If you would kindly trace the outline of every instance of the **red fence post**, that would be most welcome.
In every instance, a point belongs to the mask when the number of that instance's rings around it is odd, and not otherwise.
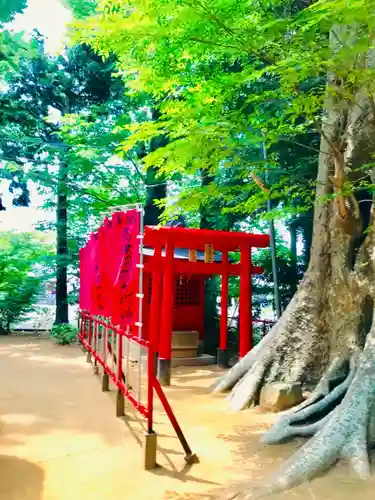
[[[91,316],[88,321],[88,337],[87,342],[90,347],[92,347],[91,342],[92,344],[92,334],[93,324]],[[89,364],[91,361],[91,354],[90,350],[88,350],[86,358],[86,360]]]
[[[123,371],[122,367],[123,349],[123,337],[117,332],[117,384],[123,384]],[[125,412],[125,404],[124,395],[122,391],[118,386],[117,392],[116,405],[116,417],[120,417],[124,416]]]
[[[83,343],[98,363],[102,365],[104,372],[102,384],[102,390],[109,390],[109,374],[117,388],[116,416],[124,416],[125,396],[140,414],[147,418],[147,430],[145,434],[144,455],[144,468],[148,470],[156,468],[157,436],[153,428],[154,394],[155,389],[171,423],[186,453],[185,460],[189,463],[199,462],[196,456],[192,452],[155,374],[155,360],[153,347],[151,342],[134,337],[106,322],[85,313],[80,312],[82,320],[89,323],[88,337],[91,343],[82,338]],[[146,406],[132,394],[131,388],[127,386],[123,371],[123,339],[131,340],[147,350],[148,354],[147,371],[148,380],[147,391],[147,402]],[[95,332],[98,332],[101,327],[103,344],[101,349],[97,351],[93,347],[91,340],[94,332],[94,345],[98,346]],[[117,337],[117,354],[108,342],[108,332],[109,328]],[[116,365],[116,370],[111,371],[107,362],[107,357],[112,357]],[[79,335],[84,336],[81,326]]]
[[[189,463],[194,463],[198,462],[197,455],[193,454],[191,450],[179,424],[168,401],[158,380],[154,379],[155,389],[162,404],[172,425],[183,448],[185,452],[185,460]]]
[[[107,366],[107,361],[108,339],[108,330],[107,326],[104,326],[103,329],[103,340],[102,338],[103,344],[103,365],[102,386],[102,391],[104,392],[108,392],[109,390],[109,376],[106,370]]]
[[[150,342],[148,349],[148,361],[147,378],[148,386],[147,388],[148,392],[147,396],[147,400],[148,418],[147,416],[148,423],[147,428],[149,433],[153,433],[153,399],[154,379],[156,378],[155,373],[155,369],[154,364],[155,360],[153,348]]]
[[[93,349],[95,354],[97,354],[99,341],[99,325],[96,321],[94,324],[94,345]],[[95,355],[94,362],[94,373],[97,375],[99,372],[98,367],[98,363],[97,358]]]

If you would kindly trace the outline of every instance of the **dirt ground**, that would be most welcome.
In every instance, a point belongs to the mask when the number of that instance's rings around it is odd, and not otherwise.
[[[114,393],[101,393],[99,377],[94,376],[92,367],[86,363],[79,346],[57,347],[48,340],[12,337],[0,339],[0,500],[221,500],[239,488],[251,491],[303,442],[268,448],[259,442],[265,428],[271,424],[275,416],[254,409],[235,414],[227,413],[224,397],[210,395],[207,389],[221,372],[215,368],[174,369],[173,385],[166,393],[192,449],[199,457],[201,463],[190,466],[185,465],[183,453],[171,427],[162,413],[157,411],[155,417],[155,428],[159,437],[158,470],[146,473],[142,468],[142,445],[145,423],[127,408],[128,412],[126,419],[115,418]],[[355,497],[365,500],[374,499],[375,480],[370,483],[361,483],[353,478],[345,464],[341,464],[327,475],[292,491],[271,498],[281,500],[291,499],[296,500],[317,499],[348,500]]]

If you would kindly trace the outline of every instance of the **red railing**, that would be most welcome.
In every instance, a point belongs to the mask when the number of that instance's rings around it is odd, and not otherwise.
[[[196,456],[192,452],[163,390],[155,374],[155,357],[151,343],[127,332],[83,311],[80,311],[79,332],[78,336],[80,341],[89,354],[94,360],[94,365],[100,365],[116,387],[141,415],[147,419],[147,430],[148,434],[153,434],[154,388],[185,452],[185,460],[191,463],[196,461]],[[133,372],[137,377],[137,391],[131,386],[130,349],[131,345],[138,346],[139,351],[137,368]],[[147,380],[147,396],[144,402],[141,397],[141,388],[142,361],[141,348],[147,354],[147,363],[145,372]],[[126,347],[124,352],[124,343]]]

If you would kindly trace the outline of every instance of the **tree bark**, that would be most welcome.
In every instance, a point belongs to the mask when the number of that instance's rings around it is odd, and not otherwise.
[[[328,96],[323,126],[316,195],[311,256],[307,272],[296,293],[280,320],[266,337],[218,382],[213,391],[220,392],[231,389],[229,404],[232,410],[240,410],[258,403],[261,387],[274,381],[299,382],[311,395],[299,406],[283,414],[263,438],[266,444],[278,443],[296,436],[313,436],[281,469],[266,486],[249,497],[254,498],[292,487],[326,469],[342,457],[347,459],[360,478],[369,477],[368,446],[374,437],[372,413],[375,402],[375,326],[374,311],[375,289],[375,251],[374,204],[372,208],[370,225],[365,233],[358,204],[351,191],[343,191],[338,178],[343,182],[354,180],[360,168],[370,162],[375,150],[375,119],[371,98],[359,89],[349,109],[337,108]],[[334,200],[328,203],[323,197],[334,194]]]
[[[167,181],[164,176],[159,175],[159,170],[155,167],[148,167],[146,174],[146,178],[147,196],[146,200],[144,221],[145,225],[158,225],[160,222],[160,218],[163,214],[164,208],[156,203],[159,200],[164,200],[167,196]],[[159,136],[153,138],[148,146],[143,145],[141,151],[138,156],[141,158],[158,149],[164,147],[168,144],[168,138],[165,136]],[[152,120],[156,120],[161,117],[158,108],[152,108]]]
[[[60,161],[58,176],[57,199],[56,222],[57,246],[56,281],[56,308],[55,325],[69,323],[69,319],[67,275],[68,259],[69,255],[68,248],[68,240],[67,236],[68,230],[68,208],[67,189],[68,167],[64,161]]]

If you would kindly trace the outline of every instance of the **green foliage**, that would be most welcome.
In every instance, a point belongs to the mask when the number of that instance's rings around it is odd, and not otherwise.
[[[63,0],[64,4],[66,4],[72,11],[74,15],[77,19],[85,18],[90,15],[94,13],[97,7],[98,1],[96,0]]]
[[[43,38],[35,32],[33,42],[37,50],[21,61],[17,72],[10,78],[6,87],[0,91],[1,125],[0,154],[4,161],[0,173],[19,187],[24,187],[23,199],[27,200],[28,196],[26,180],[33,179],[46,199],[45,208],[57,209],[57,192],[68,197],[68,252],[56,262],[60,266],[69,266],[70,278],[76,282],[78,273],[78,250],[91,229],[96,226],[110,206],[123,205],[144,199],[143,183],[139,181],[142,177],[134,157],[130,154],[125,158],[116,155],[116,149],[128,134],[124,126],[131,122],[130,114],[134,109],[129,98],[124,97],[122,80],[114,75],[115,67],[113,59],[104,61],[86,45],[75,46],[59,57],[52,57],[45,54]],[[58,168],[62,164],[67,166],[64,178],[58,176]],[[46,229],[55,229],[61,225],[42,225]]]
[[[17,13],[21,13],[27,6],[27,0],[0,0],[0,23],[6,23],[12,20]]]
[[[7,80],[10,76],[16,72],[20,61],[25,55],[29,55],[33,48],[23,39],[23,35],[19,33],[12,33],[6,29],[6,24],[11,21],[12,21],[15,16],[23,12],[27,5],[27,0],[0,0],[0,83]]]
[[[69,324],[60,324],[58,325],[54,325],[51,331],[51,335],[55,340],[56,344],[61,345],[68,345],[72,343],[76,340],[77,334],[77,329]]]
[[[285,142],[295,147],[303,144],[308,161],[303,163],[303,156],[292,163],[302,170],[314,155],[312,169],[316,172],[317,154],[315,144],[320,130],[326,92],[326,74],[332,73],[345,78],[344,86],[331,86],[328,91],[344,103],[353,99],[358,88],[363,88],[371,96],[374,92],[374,69],[357,62],[366,58],[373,40],[368,35],[375,25],[372,0],[360,0],[356,2],[321,0],[313,3],[221,0],[214,3],[200,0],[186,2],[157,0],[102,0],[100,14],[75,25],[76,39],[86,42],[105,57],[116,55],[121,73],[133,79],[129,84],[133,93],[148,92],[158,101],[159,118],[153,122],[133,123],[127,127],[131,133],[122,146],[125,151],[162,133],[170,139],[165,146],[149,153],[144,159],[146,167],[156,167],[172,180],[177,173],[183,176],[203,172],[220,179],[227,169],[237,172],[238,184],[231,190],[214,181],[209,194],[211,199],[235,198],[236,186],[244,194],[228,208],[242,214],[254,212],[264,206],[265,194],[253,183],[254,173],[263,181],[267,170],[270,197],[283,206],[278,216],[295,211],[298,204],[311,204],[311,192],[315,189],[298,172],[283,168],[281,157],[286,151]],[[354,22],[363,27],[355,30],[355,42],[351,29],[341,30],[338,36],[340,42],[333,47],[329,43],[329,34],[338,21],[341,25],[353,26]],[[195,210],[200,190],[182,189],[184,209]],[[269,162],[263,161],[261,148],[263,140],[271,152]]]
[[[24,318],[26,314],[32,311],[34,307],[34,300],[40,288],[41,283],[48,278],[51,271],[52,258],[51,257],[51,249],[37,237],[26,234],[13,234],[12,233],[0,233],[0,333],[9,333],[11,324]]]

